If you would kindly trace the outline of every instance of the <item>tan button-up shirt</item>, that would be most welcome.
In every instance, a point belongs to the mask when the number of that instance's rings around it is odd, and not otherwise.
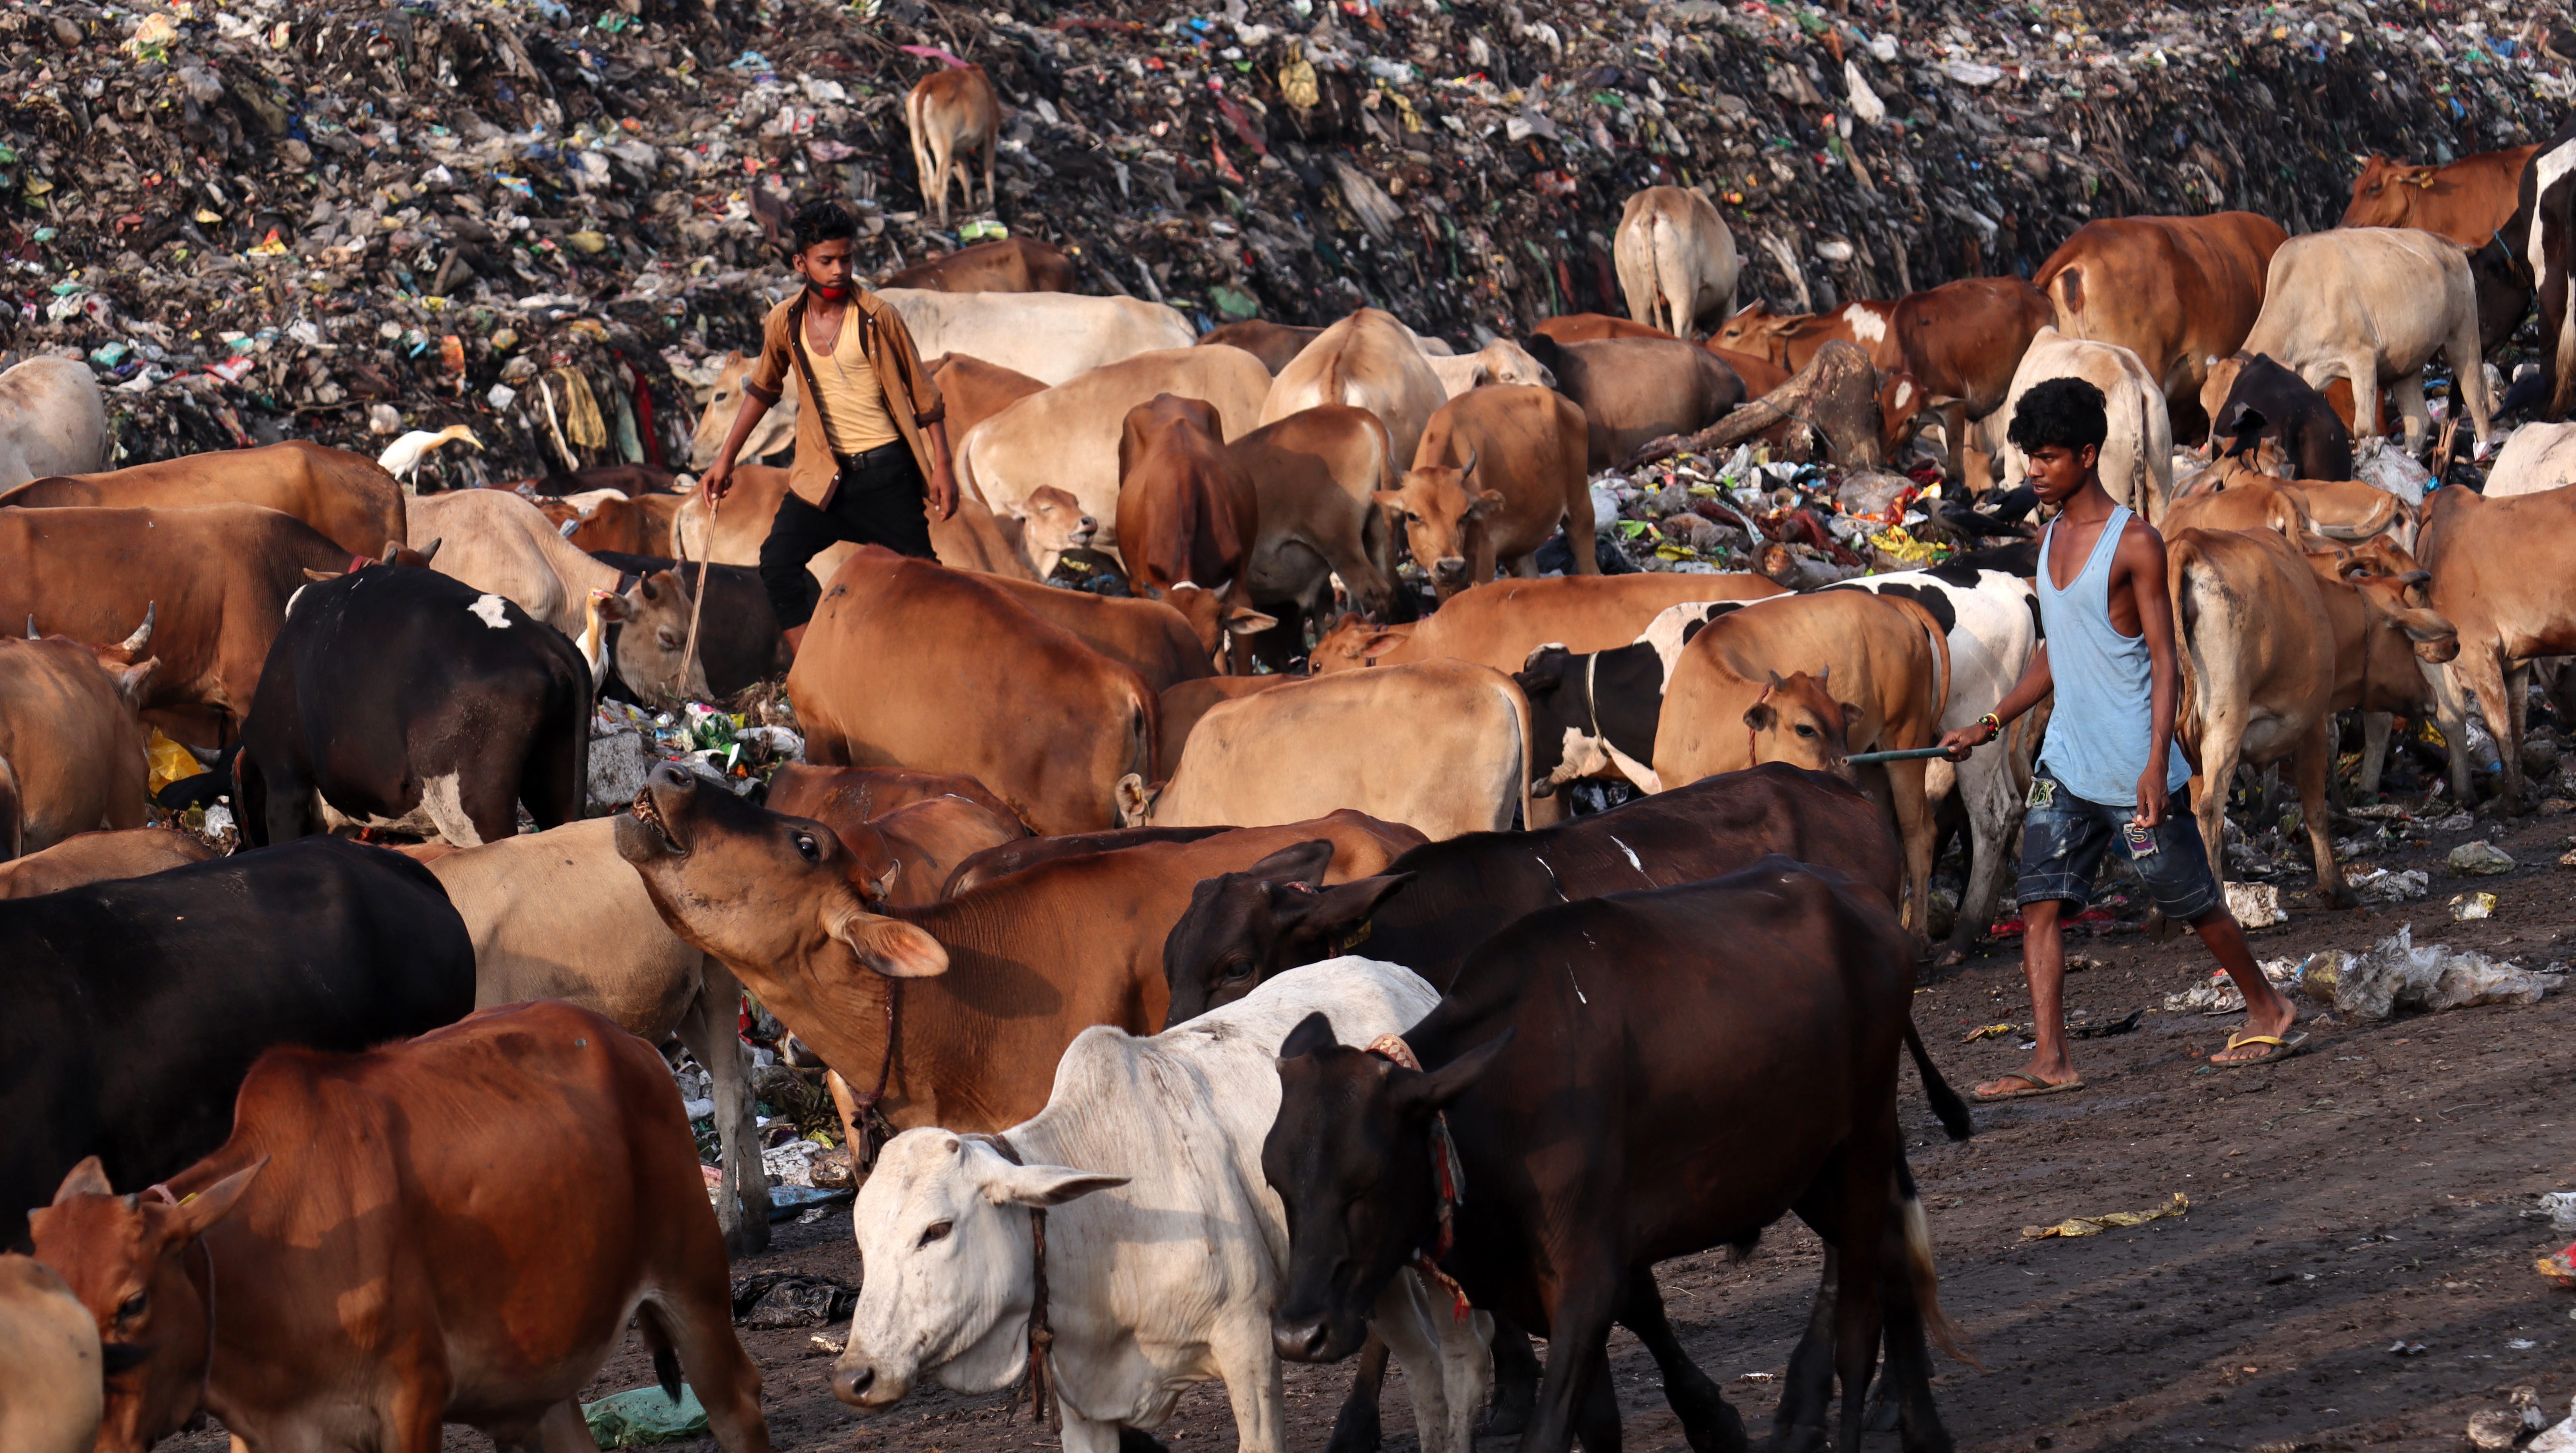
[[[933,462],[926,430],[945,418],[944,401],[935,382],[923,368],[910,335],[899,314],[876,295],[855,285],[843,329],[857,328],[860,347],[882,390],[885,410],[915,458],[925,482],[932,476]],[[747,390],[774,405],[792,378],[797,391],[798,411],[794,459],[788,487],[800,498],[819,508],[827,507],[838,484],[838,464],[809,380],[797,364],[796,343],[808,295],[802,290],[766,315],[762,350],[747,376]],[[815,360],[818,368],[830,367],[828,358]]]

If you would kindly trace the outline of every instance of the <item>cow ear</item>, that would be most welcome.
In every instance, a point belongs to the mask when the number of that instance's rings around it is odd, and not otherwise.
[[[1130,1177],[1089,1172],[1069,1167],[1044,1165],[1014,1166],[1004,1164],[985,1187],[986,1200],[995,1205],[1022,1205],[1038,1209],[1059,1206],[1085,1195],[1127,1184]]]
[[[1244,877],[1267,881],[1319,883],[1327,871],[1334,852],[1334,844],[1328,839],[1316,839],[1293,844],[1272,853],[1243,870]]]
[[[1386,630],[1372,636],[1366,641],[1362,651],[1364,658],[1373,660],[1402,645],[1410,638],[1406,635]]]
[[[165,1241],[175,1244],[193,1240],[229,1213],[269,1162],[270,1157],[264,1155],[254,1163],[185,1198],[164,1221]]]
[[[1114,789],[1114,801],[1124,827],[1147,826],[1152,805],[1159,793],[1147,785],[1141,774],[1129,773],[1121,777]]]
[[[341,578],[347,572],[327,572],[314,570],[308,567],[302,571],[308,583],[323,583]]]
[[[158,658],[154,657],[128,666],[107,668],[115,683],[118,696],[130,708],[139,709],[145,690],[158,667]]]
[[[1749,729],[1757,732],[1771,729],[1777,722],[1777,711],[1766,702],[1758,702],[1743,713],[1742,719]]]
[[[1510,1028],[1495,1039],[1466,1052],[1438,1070],[1404,1078],[1394,1091],[1399,1112],[1429,1113],[1446,1108],[1476,1083],[1516,1035],[1516,1028]]]
[[[594,593],[598,614],[603,621],[626,622],[639,618],[642,608],[632,596],[601,590]]]
[[[1373,500],[1380,508],[1391,511],[1401,511],[1404,507],[1404,496],[1401,490],[1377,490],[1372,492]]]
[[[93,1155],[83,1159],[68,1172],[59,1187],[51,1204],[60,1207],[79,1195],[112,1196],[114,1192],[112,1185],[104,1173],[100,1157]]]
[[[1235,608],[1227,615],[1226,624],[1228,630],[1242,634],[1255,634],[1275,628],[1279,623],[1277,617],[1247,608]]]
[[[1318,890],[1293,891],[1287,884],[1274,888],[1270,896],[1275,914],[1309,936],[1333,941],[1344,951],[1354,950],[1365,937],[1371,919],[1386,899],[1414,880],[1416,875],[1410,872],[1358,879]]]
[[[1844,720],[1844,729],[1847,736],[1859,727],[1863,715],[1862,708],[1852,703],[1839,703]]]
[[[1499,491],[1486,490],[1479,493],[1467,512],[1467,517],[1473,519],[1486,517],[1499,510],[1505,502],[1505,498]]]
[[[1329,1018],[1321,1011],[1311,1012],[1292,1029],[1280,1046],[1278,1058],[1284,1060],[1306,1057],[1340,1044]]]
[[[946,951],[928,932],[908,923],[849,908],[837,916],[830,928],[831,936],[846,945],[863,966],[889,978],[926,978],[944,974],[950,965]]]

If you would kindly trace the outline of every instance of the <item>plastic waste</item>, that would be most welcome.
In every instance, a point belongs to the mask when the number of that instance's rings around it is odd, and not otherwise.
[[[2020,1234],[2026,1239],[2077,1238],[2098,1234],[2106,1230],[2130,1227],[2187,1213],[2191,1204],[2185,1193],[2175,1192],[2167,1204],[2138,1211],[2117,1212],[2095,1217],[2074,1217],[2049,1226],[2024,1226]]]
[[[2287,921],[2288,915],[2281,906],[2279,889],[2275,885],[2231,882],[2225,885],[2225,896],[2229,912],[2243,929],[2256,929],[2274,926]]]
[[[602,1450],[640,1447],[679,1441],[707,1431],[708,1418],[693,1389],[684,1384],[676,1403],[657,1386],[635,1389],[582,1405],[581,1412],[594,1441]]]
[[[2365,953],[2330,950],[2314,956],[2302,972],[2305,979],[2333,982],[2332,999],[2338,1013],[2354,1020],[2383,1020],[2398,1010],[2436,1011],[2485,1004],[2533,1004],[2564,981],[2562,976],[2533,971],[2474,952],[2453,953],[2446,945],[2413,946],[2410,924]]]
[[[2496,909],[2499,901],[2494,893],[2478,892],[2455,895],[2448,903],[2450,918],[2457,923],[2483,920],[2491,917]]]
[[[2515,866],[2514,860],[2506,853],[2486,842],[2468,842],[2453,848],[2445,861],[2448,869],[2454,876],[2493,876],[2511,872]]]

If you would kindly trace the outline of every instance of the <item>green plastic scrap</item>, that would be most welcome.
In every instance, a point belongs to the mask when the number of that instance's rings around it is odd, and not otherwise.
[[[601,1449],[629,1448],[678,1441],[707,1431],[708,1417],[693,1388],[683,1385],[678,1402],[674,1402],[656,1385],[614,1394],[597,1402],[582,1405],[582,1414],[593,1439]]]

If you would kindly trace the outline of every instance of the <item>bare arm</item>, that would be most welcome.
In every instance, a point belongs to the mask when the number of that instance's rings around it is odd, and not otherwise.
[[[2143,522],[2133,522],[2123,535],[2114,557],[2115,587],[2124,581],[2131,593],[2152,662],[2150,749],[2147,764],[2138,780],[2136,824],[2151,828],[2162,822],[2166,808],[2165,771],[2170,758],[2179,700],[2179,671],[2175,649],[2172,607],[2167,585],[2167,554],[2160,534]]]
[[[927,424],[926,433],[931,446],[932,472],[929,481],[929,500],[934,519],[945,521],[954,515],[958,501],[958,493],[951,452],[943,418]]]
[[[1991,724],[1984,720],[1945,734],[1940,743],[1952,761],[1964,761],[1975,748],[1997,739],[2006,725],[2032,709],[2054,689],[2045,641],[2038,644],[2019,679],[1996,706]]]
[[[728,433],[717,460],[702,479],[701,486],[710,505],[720,502],[729,490],[738,452],[754,428],[771,407],[771,401],[746,388],[735,420]]]

